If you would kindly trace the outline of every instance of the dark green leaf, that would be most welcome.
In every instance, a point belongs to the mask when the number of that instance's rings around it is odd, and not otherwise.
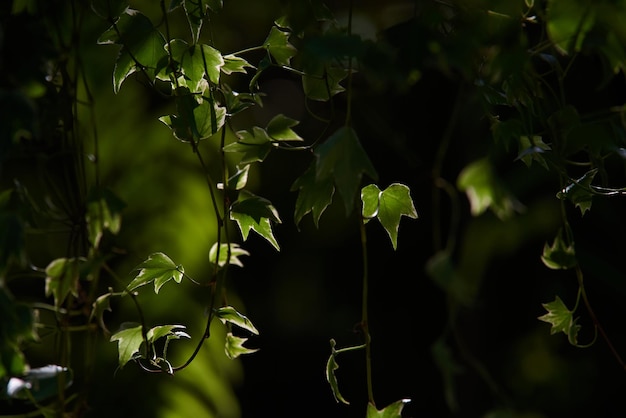
[[[243,346],[243,344],[249,339],[235,336],[232,333],[228,333],[226,337],[225,350],[226,355],[230,359],[235,359],[241,355],[254,353],[259,349],[250,349]]]
[[[296,126],[299,122],[293,119],[287,117],[282,114],[278,114],[269,122],[266,128],[267,134],[275,141],[304,141],[301,137],[290,128]]]
[[[577,263],[574,246],[573,244],[567,245],[565,243],[562,236],[562,231],[560,230],[552,245],[545,244],[541,258],[542,262],[549,268],[554,269],[568,269],[574,267]]]
[[[264,160],[270,152],[272,148],[271,138],[268,135],[264,129],[255,126],[251,131],[242,130],[237,132],[237,136],[240,138],[237,142],[229,144],[224,147],[224,152],[238,152],[244,154],[239,164],[248,164],[259,161],[260,162]]]
[[[106,325],[104,321],[104,311],[112,311],[110,304],[111,293],[107,293],[98,297],[92,305],[92,310],[90,316],[90,321],[95,317],[99,325],[106,334],[110,334],[110,332]]]
[[[131,323],[124,323],[121,330],[112,335],[109,342],[118,342],[118,348],[119,366],[121,368],[133,358],[140,350],[141,345],[144,341],[142,331],[142,326]]]
[[[46,276],[45,292],[46,296],[54,295],[55,305],[60,306],[71,292],[74,296],[78,296],[78,282],[80,274],[80,268],[82,261],[76,258],[59,258],[49,263],[45,270]]]
[[[557,197],[562,200],[567,199],[577,207],[580,209],[582,216],[591,208],[593,195],[591,188],[591,184],[599,169],[592,169],[557,193]]]
[[[279,28],[275,26],[271,28],[270,33],[264,42],[263,47],[268,50],[268,51],[279,65],[290,66],[290,60],[297,52],[295,47],[288,42],[290,33],[279,29]]]
[[[338,383],[335,373],[339,366],[336,360],[336,351],[335,349],[336,343],[333,338],[330,340],[331,348],[331,354],[327,362],[326,369],[326,378],[328,383],[329,383],[334,397],[337,402],[341,402],[347,405],[350,403],[341,395],[339,390]]]
[[[216,316],[224,323],[231,323],[256,335],[260,334],[258,331],[249,319],[245,316],[237,311],[231,306],[220,307],[216,312]]]
[[[91,0],[91,6],[95,13],[104,19],[109,20],[117,19],[124,11],[128,6],[128,0]]]
[[[350,213],[355,203],[355,199],[364,173],[376,180],[378,175],[360,143],[356,133],[352,128],[343,126],[322,144],[316,148],[314,152],[317,159],[316,170],[316,181],[323,181],[332,176],[335,185],[344,202],[346,213]]]
[[[324,101],[328,101],[333,96],[346,90],[340,83],[342,81],[348,76],[348,70],[336,67],[330,67],[323,71],[319,71],[316,73],[311,73],[307,71],[307,74],[302,76],[303,89],[306,96],[311,100]]]
[[[281,223],[278,213],[272,205],[270,201],[242,190],[237,201],[231,206],[230,215],[230,219],[236,221],[242,234],[244,241],[247,239],[250,230],[253,230],[273,245],[276,250],[280,250],[278,243],[273,234],[270,221],[277,223]]]
[[[594,9],[590,3],[582,0],[572,0],[568,1],[558,0],[549,0],[547,3],[547,31],[548,35],[552,41],[562,53],[573,53],[580,50],[586,34],[593,27],[595,18]]]
[[[181,283],[184,273],[184,269],[182,265],[177,265],[165,254],[158,252],[151,255],[133,270],[140,270],[128,287],[129,292],[154,280],[154,289],[157,294],[162,286],[173,278],[177,283]]]
[[[369,403],[367,409],[367,414],[366,418],[401,418],[401,413],[406,403],[411,401],[408,399],[402,399],[391,404],[379,411],[373,404]]]
[[[294,182],[291,188],[292,191],[298,191],[298,195],[295,207],[294,216],[294,221],[297,226],[303,217],[311,211],[314,223],[318,227],[320,218],[322,214],[332,201],[333,194],[335,189],[332,177],[328,177],[323,179],[317,179],[315,173],[315,162]]]
[[[218,106],[210,100],[206,100],[199,96],[191,94],[187,89],[181,88],[176,100],[178,115],[161,116],[159,120],[172,129],[174,136],[181,141],[186,142],[197,141],[208,138],[216,133],[225,124],[226,110],[224,107]]]

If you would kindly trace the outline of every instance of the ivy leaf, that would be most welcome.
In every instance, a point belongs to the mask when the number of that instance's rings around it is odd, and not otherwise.
[[[158,252],[150,255],[144,262],[140,264],[133,270],[140,270],[135,278],[128,286],[128,292],[132,291],[139,287],[148,283],[154,281],[154,288],[156,295],[165,283],[172,279],[179,283],[181,282],[184,274],[184,269],[182,265],[177,265],[165,254]]]
[[[278,114],[269,122],[266,128],[267,133],[273,140],[278,141],[304,141],[298,134],[294,132],[291,128],[299,123],[298,121],[287,117],[282,114]]]
[[[488,159],[484,158],[473,162],[464,168],[459,175],[457,182],[457,186],[461,191],[465,191],[470,203],[472,215],[477,216],[490,209],[501,219],[505,219],[509,217],[516,211],[521,211],[523,207],[504,187],[498,179],[497,175]]]
[[[349,406],[349,403],[341,394],[339,390],[338,383],[335,372],[339,367],[336,358],[337,353],[335,349],[336,343],[334,339],[330,339],[331,350],[331,354],[327,362],[326,371],[326,378],[331,388],[334,397],[337,403],[341,402]]]
[[[542,155],[544,153],[551,150],[550,146],[544,143],[541,136],[533,136],[531,140],[528,136],[522,135],[519,139],[519,153],[516,159],[517,160],[521,159],[529,168],[534,160],[539,163],[546,169],[550,169]]]
[[[290,33],[279,29],[277,26],[272,27],[268,36],[262,45],[269,52],[279,65],[290,66],[290,60],[297,52],[296,48],[288,42]]]
[[[216,312],[216,315],[224,324],[228,322],[246,330],[258,336],[259,332],[248,318],[237,311],[231,306],[220,307]]]
[[[235,359],[241,355],[254,353],[259,349],[250,349],[242,345],[249,339],[235,336],[231,333],[228,333],[226,337],[225,352],[229,359]]]
[[[72,293],[74,296],[78,296],[78,282],[80,274],[80,268],[82,261],[76,258],[58,258],[49,263],[45,270],[46,275],[45,290],[45,296],[54,295],[55,306],[60,306],[65,300],[68,294]]]
[[[229,244],[225,243],[220,244],[214,243],[209,252],[209,258],[212,263],[216,264],[217,253],[219,247],[219,259],[217,263],[219,267],[223,267],[228,262],[228,264],[243,267],[243,263],[239,259],[238,257],[243,255],[250,256],[249,252],[241,248],[238,244],[234,243],[230,244],[231,251],[230,252],[230,260],[228,260],[228,250]]]
[[[225,74],[229,75],[234,72],[243,73],[247,72],[245,68],[255,68],[249,62],[242,58],[232,54],[227,55],[223,56],[223,65],[220,70]]]
[[[120,44],[122,47],[116,60],[113,76],[114,92],[118,93],[124,80],[133,73],[142,69],[153,79],[159,71],[162,62],[168,58],[165,48],[166,42],[162,34],[154,28],[149,18],[136,10],[128,8],[111,27],[98,38],[98,44]]]
[[[98,323],[101,328],[107,335],[111,333],[107,327],[104,321],[104,311],[112,312],[110,301],[111,293],[107,293],[98,297],[92,304],[92,310],[90,316],[90,321],[95,317]]]
[[[208,45],[191,45],[185,52],[181,59],[181,67],[184,74],[189,78],[188,85],[190,88],[191,92],[201,92],[204,90],[202,87],[205,74],[211,82],[217,85],[219,82],[220,70],[224,64],[224,60],[220,52]]]
[[[246,191],[242,190],[237,201],[232,204],[230,211],[230,219],[236,221],[242,234],[244,242],[247,238],[250,230],[253,230],[273,245],[276,250],[280,250],[278,243],[273,234],[270,221],[277,223],[281,223],[278,213],[270,201]]]
[[[118,342],[118,348],[119,366],[121,368],[133,358],[139,351],[141,346],[144,341],[142,331],[142,326],[131,323],[124,323],[121,330],[112,335],[109,342]]]
[[[586,173],[581,177],[567,186],[559,192],[557,193],[557,197],[562,200],[568,199],[573,204],[580,209],[582,216],[591,208],[593,195],[591,188],[591,184],[599,169],[595,168]]]
[[[182,4],[185,11],[190,28],[194,44],[198,42],[203,21],[207,13],[207,8],[209,8],[215,12],[220,11],[223,5],[222,0],[184,0]]]
[[[262,162],[268,155],[272,148],[271,138],[268,135],[264,129],[255,126],[251,131],[243,130],[237,132],[237,136],[241,139],[239,141],[226,145],[223,149],[224,152],[238,152],[244,154],[240,162],[242,164],[249,164],[257,161]]]
[[[562,230],[560,230],[552,245],[550,246],[546,243],[544,246],[543,253],[541,257],[542,262],[550,269],[568,269],[574,267],[577,263],[574,246],[573,244],[567,245],[565,243],[562,236]]]
[[[294,219],[295,224],[298,225],[303,217],[311,211],[316,228],[319,226],[319,220],[322,214],[332,201],[332,199],[335,189],[331,176],[323,179],[318,179],[315,174],[315,162],[292,184],[291,191],[299,191],[295,206]]]
[[[410,402],[410,399],[402,399],[391,404],[379,411],[372,403],[368,403],[367,409],[367,413],[366,418],[401,418],[401,413],[404,405]]]
[[[316,181],[322,181],[330,177],[334,178],[334,183],[345,204],[346,213],[349,214],[354,205],[356,194],[360,185],[363,173],[368,175],[376,181],[378,175],[367,155],[359,142],[356,132],[350,127],[343,126],[322,144],[316,148],[314,152],[317,159],[316,170]]]
[[[313,71],[313,72],[307,70],[307,74],[302,76],[302,82],[303,90],[307,98],[318,101],[328,101],[333,96],[346,90],[340,83],[342,81],[346,78],[349,72],[346,68],[333,67],[329,67],[324,70]]]
[[[218,132],[225,123],[226,109],[218,105],[211,100],[206,100],[198,96],[193,94],[186,88],[178,88],[176,99],[177,115],[168,115],[160,117],[159,120],[170,128],[176,138],[183,142],[196,142],[200,140],[208,138]]]
[[[376,216],[390,237],[394,250],[397,250],[397,237],[400,220],[403,215],[416,220],[418,216],[411,197],[409,188],[403,184],[395,183],[382,191],[374,184],[369,185],[363,188],[361,192],[361,199],[363,203],[362,215],[366,219]]]
[[[97,248],[105,230],[113,234],[117,234],[121,227],[121,212],[125,205],[121,200],[110,191],[106,189],[92,189],[87,199],[87,209],[86,218],[88,229],[90,242]]]
[[[169,339],[179,339],[180,337],[191,338],[187,333],[183,331],[186,327],[183,325],[160,325],[152,328],[148,331],[146,335],[146,339],[151,343],[153,343],[160,338],[166,337]]]
[[[549,323],[552,325],[550,332],[551,335],[561,332],[568,336],[569,344],[578,345],[577,336],[581,326],[576,323],[577,320],[573,318],[573,311],[569,310],[557,295],[554,301],[541,305],[549,312],[537,318],[540,320]]]
[[[228,190],[241,190],[246,186],[248,179],[250,165],[247,164],[242,167],[238,167],[237,172],[231,176],[228,180]]]

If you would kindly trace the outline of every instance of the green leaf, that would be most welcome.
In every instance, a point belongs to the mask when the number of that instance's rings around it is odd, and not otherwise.
[[[207,8],[211,7],[211,10],[216,11],[220,10],[222,5],[222,0],[184,0],[182,4],[185,11],[191,32],[194,45],[198,41],[203,21],[207,13]]]
[[[245,255],[250,256],[249,252],[241,248],[238,244],[234,243],[230,243],[230,260],[228,260],[228,250],[229,244],[225,243],[218,244],[218,242],[214,243],[209,252],[209,258],[212,263],[216,264],[216,259],[218,255],[218,247],[219,249],[219,259],[217,263],[219,267],[223,267],[228,261],[228,264],[243,267],[243,263],[239,260],[239,256]]]
[[[374,184],[364,187],[361,192],[361,199],[363,203],[362,215],[366,219],[376,216],[390,237],[394,250],[397,250],[397,237],[400,220],[403,215],[415,219],[418,217],[411,197],[409,188],[403,184],[395,183],[382,191]]]
[[[230,359],[235,359],[241,355],[254,353],[259,349],[250,349],[243,346],[243,344],[249,339],[235,336],[232,333],[228,333],[226,337],[225,350],[226,355]]]
[[[316,228],[319,226],[319,220],[322,214],[332,201],[335,189],[332,177],[328,177],[323,179],[318,179],[315,174],[315,162],[292,184],[291,191],[299,191],[295,206],[294,217],[295,224],[299,226],[300,220],[311,211]]]
[[[349,72],[348,69],[336,67],[328,67],[323,70],[311,71],[307,70],[305,75],[302,76],[302,83],[304,92],[307,98],[318,101],[328,101],[333,96],[346,90],[345,88],[339,84],[346,78]]]
[[[260,334],[248,318],[237,311],[231,306],[220,307],[216,312],[216,315],[224,324],[228,322],[246,330],[256,335]]]
[[[144,341],[142,331],[142,326],[131,323],[123,323],[121,329],[121,330],[112,335],[109,342],[118,342],[119,367],[121,368],[133,358],[139,351],[141,346]]]
[[[461,171],[457,180],[457,186],[461,191],[465,191],[469,201],[472,215],[477,216],[490,209],[501,219],[505,219],[509,217],[516,211],[521,211],[522,205],[507,191],[499,180],[491,164],[487,158],[483,158],[468,165]]]
[[[140,271],[128,286],[128,292],[132,291],[139,287],[148,283],[154,281],[154,289],[157,294],[162,286],[167,282],[173,278],[177,283],[181,283],[184,273],[184,269],[182,265],[177,265],[165,254],[160,252],[152,254],[143,262],[134,269]]]
[[[561,332],[568,336],[568,341],[573,345],[578,345],[577,336],[581,326],[576,323],[577,320],[573,318],[573,311],[569,310],[557,295],[554,301],[541,305],[549,312],[537,318],[540,320],[549,323],[552,325],[550,333],[552,335],[556,333]]]
[[[242,190],[237,201],[232,204],[230,211],[230,219],[236,221],[242,234],[244,242],[247,238],[250,230],[253,230],[273,245],[276,250],[280,250],[278,243],[273,234],[270,221],[277,223],[281,223],[278,213],[269,200],[253,195],[252,193]]]
[[[544,143],[541,136],[532,136],[532,140],[529,136],[522,135],[519,139],[519,153],[516,159],[521,159],[529,168],[534,160],[535,161],[542,165],[545,169],[549,169],[548,165],[542,155],[544,153],[551,150],[550,146]]]
[[[98,297],[92,304],[92,310],[90,316],[90,321],[95,317],[98,323],[101,328],[106,334],[110,334],[110,332],[106,325],[104,321],[104,311],[112,311],[110,304],[111,293],[107,293]]]
[[[547,33],[551,40],[563,54],[573,53],[580,50],[586,34],[592,29],[595,19],[595,9],[590,2],[582,0],[549,0],[547,4]]]
[[[94,247],[98,247],[104,231],[108,231],[113,234],[117,234],[121,227],[121,211],[126,205],[108,189],[92,189],[87,199],[87,210],[86,219],[88,227],[90,241]]]
[[[45,296],[54,295],[55,306],[60,306],[65,300],[67,296],[71,293],[76,297],[78,296],[78,282],[80,275],[80,268],[82,261],[76,258],[59,258],[49,263],[45,270],[46,275],[45,290]]]
[[[246,68],[255,68],[249,62],[242,58],[234,55],[231,54],[223,56],[223,65],[220,70],[225,74],[229,75],[234,72],[243,73],[247,73]]]
[[[350,403],[341,395],[339,390],[338,383],[335,372],[339,367],[336,358],[337,353],[335,349],[336,343],[334,339],[330,339],[331,350],[331,354],[327,362],[326,369],[326,379],[330,386],[334,397],[337,403],[341,402],[347,405]]]
[[[143,69],[153,81],[160,69],[161,63],[168,57],[165,49],[166,41],[160,32],[156,30],[149,19],[139,11],[128,8],[124,12],[114,24],[99,37],[98,44],[118,44],[123,45],[116,60],[113,76],[114,92],[119,92],[121,85],[126,78],[135,72]]]
[[[566,245],[562,235],[562,230],[560,230],[552,245],[550,246],[546,243],[544,246],[543,253],[541,257],[542,262],[550,269],[568,269],[574,267],[577,263],[574,246],[573,243],[569,245]]]
[[[226,109],[216,104],[211,100],[206,100],[199,96],[192,94],[187,88],[180,88],[176,97],[176,102],[178,114],[160,117],[159,120],[169,127],[173,132],[174,136],[181,141],[186,142],[196,142],[200,140],[208,138],[218,132],[225,123]]]
[[[237,142],[226,145],[223,149],[224,152],[238,152],[244,154],[240,162],[242,164],[249,164],[255,162],[262,162],[269,154],[272,148],[272,142],[267,133],[264,129],[255,126],[251,131],[243,130],[237,132],[237,136],[240,138]]]
[[[147,332],[146,336],[147,342],[153,343],[160,338],[166,337],[170,339],[175,338],[177,339],[183,336],[187,338],[191,338],[187,333],[183,331],[186,327],[182,325],[160,325],[152,328]]]
[[[301,137],[290,128],[297,125],[299,122],[293,119],[287,117],[282,114],[278,114],[269,122],[266,128],[267,134],[275,141],[304,141]]]
[[[581,177],[573,182],[557,193],[557,197],[562,200],[568,200],[580,209],[582,216],[591,208],[593,195],[591,188],[591,184],[599,169],[595,168],[585,173],[582,177]]]
[[[279,29],[279,28],[275,26],[271,28],[270,33],[264,42],[263,47],[268,50],[268,51],[279,65],[290,66],[290,60],[297,52],[296,48],[288,42],[290,33]]]
[[[314,153],[317,159],[316,170],[316,181],[322,181],[332,176],[335,185],[345,204],[346,214],[350,213],[355,203],[356,195],[360,185],[363,173],[368,175],[376,181],[378,175],[358,139],[356,132],[350,127],[343,126],[322,144],[315,149]]]
[[[220,70],[224,64],[224,60],[220,52],[208,45],[191,45],[185,52],[181,59],[181,68],[184,74],[188,79],[187,85],[189,86],[190,91],[194,93],[203,92],[205,83],[204,79],[205,74],[211,82],[216,85],[219,83]]]
[[[391,404],[379,411],[372,403],[368,403],[367,410],[366,418],[401,418],[401,413],[404,405],[411,401],[408,399],[402,399]]]
[[[92,10],[102,18],[108,20],[116,19],[121,15],[128,6],[128,0],[91,0],[91,6]]]
[[[247,164],[242,167],[238,167],[237,172],[231,176],[228,180],[228,190],[241,190],[246,186],[248,179],[250,165]]]

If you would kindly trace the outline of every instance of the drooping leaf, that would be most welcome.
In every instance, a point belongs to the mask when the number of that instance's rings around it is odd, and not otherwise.
[[[224,323],[228,322],[246,330],[256,335],[260,334],[258,331],[249,319],[231,306],[225,306],[220,308],[216,312],[216,316]]]
[[[293,119],[287,117],[282,114],[278,114],[269,122],[266,128],[267,134],[275,141],[304,141],[296,132],[294,132],[291,128],[297,125],[299,122]]]
[[[90,321],[95,317],[98,323],[101,328],[106,334],[110,334],[110,332],[104,321],[104,311],[112,311],[110,304],[111,293],[107,293],[100,296],[93,302],[92,306],[92,310],[90,316]]]
[[[551,246],[546,243],[544,246],[543,253],[541,257],[542,262],[550,269],[568,269],[574,267],[577,263],[575,251],[573,243],[566,246],[561,229]]]
[[[141,286],[154,281],[154,289],[157,294],[162,286],[173,278],[177,283],[181,283],[184,273],[184,269],[182,265],[176,265],[168,256],[160,252],[152,254],[143,262],[133,269],[140,271],[128,286],[128,292],[132,291]]]
[[[146,334],[146,338],[148,342],[153,343],[160,338],[166,337],[169,339],[177,339],[181,337],[190,338],[190,337],[187,333],[183,331],[186,327],[183,325],[161,325],[151,328]]]
[[[355,199],[364,173],[374,180],[377,180],[377,173],[359,141],[356,133],[352,128],[343,126],[322,144],[315,149],[316,163],[316,181],[323,181],[332,176],[335,185],[344,202],[346,214],[350,213],[355,203]]]
[[[241,355],[254,353],[259,349],[250,349],[242,345],[249,339],[235,336],[231,333],[228,333],[226,337],[225,350],[226,355],[230,359],[235,359]]]
[[[227,55],[223,56],[223,65],[220,70],[225,74],[229,75],[234,72],[243,73],[247,73],[246,68],[255,68],[249,62],[242,58],[232,54]]]
[[[231,116],[241,112],[246,109],[255,105],[262,106],[261,94],[246,93],[234,92],[228,84],[223,83],[220,87],[225,99],[225,105],[228,110],[228,112]]]
[[[227,262],[231,265],[235,265],[243,268],[243,263],[239,260],[239,256],[245,255],[250,256],[249,252],[241,248],[238,244],[234,243],[230,243],[230,261],[228,251],[229,244],[225,243],[218,244],[218,242],[214,243],[209,252],[209,258],[212,263],[217,264],[219,267],[223,267]],[[219,258],[216,263],[216,260],[218,255],[218,247],[219,249]]]
[[[126,205],[108,189],[94,189],[90,191],[87,201],[87,210],[86,219],[88,227],[90,241],[93,246],[97,248],[104,232],[108,231],[115,235],[119,232],[121,225],[121,211]]]
[[[570,311],[562,301],[558,295],[554,301],[541,305],[549,312],[537,318],[540,320],[549,323],[552,325],[550,332],[551,335],[561,332],[568,336],[568,341],[573,345],[578,345],[577,336],[581,326],[576,323],[577,320],[573,318],[573,311]]]
[[[510,194],[499,180],[491,164],[488,159],[484,158],[473,162],[465,167],[461,172],[457,180],[457,186],[461,191],[465,191],[469,201],[472,215],[477,216],[490,209],[501,219],[505,219],[509,217],[516,211],[521,211],[523,207],[519,201]]]
[[[341,402],[347,405],[350,403],[341,395],[339,390],[338,383],[335,373],[339,366],[336,360],[336,354],[337,354],[335,349],[336,343],[334,339],[330,339],[331,350],[331,354],[327,362],[326,369],[326,379],[330,386],[334,397],[337,403]]]
[[[367,219],[376,216],[390,237],[394,250],[397,249],[397,237],[400,220],[402,216],[406,216],[415,220],[418,216],[411,197],[409,188],[405,185],[398,183],[394,183],[382,192],[374,183],[363,188],[361,192],[361,199],[363,203],[362,216]]]
[[[577,207],[580,209],[582,216],[591,208],[592,203],[593,193],[591,190],[591,184],[599,169],[595,168],[585,173],[582,177],[581,177],[573,182],[557,193],[557,197],[562,200],[567,199]]]
[[[302,219],[307,213],[311,213],[316,227],[319,227],[319,220],[322,214],[332,201],[335,189],[332,177],[327,177],[323,179],[318,179],[315,174],[315,162],[292,184],[291,191],[299,191],[295,206],[294,217],[295,224],[298,225]]]
[[[366,418],[400,418],[402,417],[401,413],[405,405],[411,401],[408,399],[402,399],[391,404],[387,406],[381,410],[378,410],[372,403],[368,403],[367,412]]]
[[[121,85],[127,77],[137,71],[144,71],[153,80],[159,71],[162,64],[168,57],[165,48],[166,42],[163,36],[152,24],[149,18],[137,10],[127,8],[113,26],[103,33],[97,41],[101,44],[116,44],[123,45],[116,60],[113,76],[114,92],[119,92]]]
[[[219,83],[219,78],[221,69],[224,64],[224,60],[220,52],[211,46],[203,44],[204,45],[192,45],[186,50],[181,59],[181,68],[184,74],[188,79],[187,85],[192,93],[196,93],[204,91],[203,84],[205,74],[211,82],[216,85]]]
[[[271,140],[264,129],[255,126],[251,131],[246,130],[238,131],[237,136],[241,139],[238,141],[227,145],[223,148],[224,152],[238,152],[244,154],[239,164],[249,164],[258,161],[260,162],[264,160],[272,149],[272,145]]]
[[[55,306],[60,306],[65,300],[70,293],[78,297],[78,283],[80,275],[81,260],[77,258],[58,258],[49,263],[45,270],[46,275],[45,290],[46,296],[54,295]]]
[[[121,329],[121,330],[112,335],[109,342],[118,342],[118,348],[119,366],[121,368],[133,358],[140,350],[141,345],[144,341],[142,331],[142,326],[131,323],[123,323]]]
[[[269,200],[263,198],[242,190],[237,201],[232,204],[230,210],[230,219],[236,221],[242,234],[244,241],[247,239],[250,230],[253,230],[273,245],[276,250],[281,250],[275,238],[271,226],[271,222],[277,223],[281,223],[279,214]]]
[[[263,47],[268,50],[268,51],[279,65],[290,66],[290,60],[297,52],[295,47],[289,43],[289,39],[290,33],[282,30],[275,26],[272,27],[268,36],[264,42]]]

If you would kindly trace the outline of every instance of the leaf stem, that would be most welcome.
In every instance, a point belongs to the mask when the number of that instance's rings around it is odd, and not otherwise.
[[[368,322],[368,303],[369,283],[367,241],[367,236],[363,217],[359,214],[359,221],[361,241],[363,265],[362,300],[361,326],[365,340],[365,352],[366,374],[368,398],[369,402],[375,406],[372,378],[371,353],[371,339]]]

